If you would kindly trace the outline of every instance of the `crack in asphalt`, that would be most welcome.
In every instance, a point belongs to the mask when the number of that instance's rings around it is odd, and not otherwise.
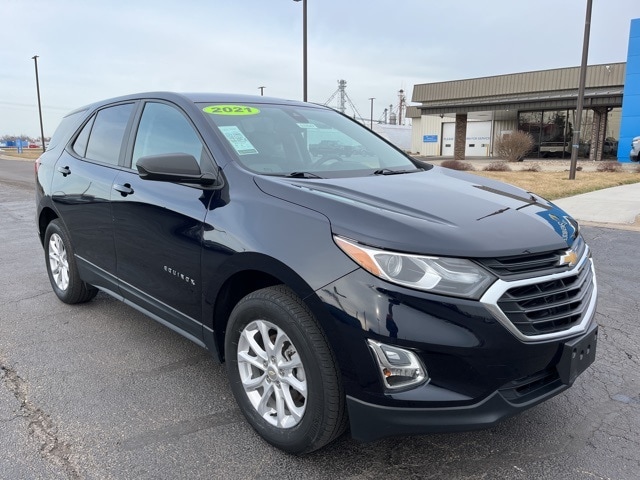
[[[71,446],[57,437],[57,428],[49,416],[41,409],[28,399],[28,385],[12,368],[7,366],[0,359],[0,381],[14,396],[20,404],[20,414],[9,421],[22,417],[28,421],[28,433],[38,444],[41,455],[48,461],[62,468],[71,480],[78,480],[82,477],[70,458],[71,454]]]

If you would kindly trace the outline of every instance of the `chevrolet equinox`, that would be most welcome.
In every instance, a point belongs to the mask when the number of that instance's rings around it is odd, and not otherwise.
[[[313,104],[250,96],[159,92],[121,97],[79,108],[63,118],[46,151],[36,162],[37,225],[52,289],[61,301],[72,304],[90,301],[99,290],[117,298],[201,346],[226,365],[231,390],[248,423],[268,442],[288,452],[302,454],[323,447],[349,428],[354,439],[370,441],[389,436],[485,428],[564,391],[594,361],[597,335],[595,316],[597,289],[591,254],[574,219],[538,195],[496,181],[419,162],[357,122],[329,108]]]

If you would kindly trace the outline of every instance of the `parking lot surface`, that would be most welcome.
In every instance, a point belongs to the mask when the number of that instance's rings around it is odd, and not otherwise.
[[[58,301],[50,288],[34,222],[33,165],[0,161],[0,428],[0,479],[275,479],[609,479],[640,479],[640,302],[638,293],[640,232],[586,226],[583,231],[593,251],[598,275],[600,340],[596,362],[568,391],[492,429],[474,432],[394,438],[368,444],[355,443],[347,434],[326,448],[304,457],[292,457],[269,446],[245,423],[231,395],[224,369],[199,347],[103,293],[87,305],[69,306]]]

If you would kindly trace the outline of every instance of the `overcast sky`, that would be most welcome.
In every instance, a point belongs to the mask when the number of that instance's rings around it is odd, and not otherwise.
[[[157,90],[225,92],[259,94],[258,86],[265,86],[265,96],[302,99],[302,3],[281,0],[1,0],[0,11],[0,134],[24,134],[38,138],[39,128],[33,55],[37,55],[45,135],[50,137],[64,113],[87,103],[123,94]],[[413,86],[417,84],[580,65],[587,0],[308,0],[308,49],[309,101],[325,103],[337,89],[339,79],[347,80],[347,93],[362,116],[369,117],[370,97],[374,97],[374,119],[381,118],[384,108],[398,103],[397,91],[403,88],[410,103]],[[593,0],[589,64],[625,62],[631,18],[640,18],[640,0]]]

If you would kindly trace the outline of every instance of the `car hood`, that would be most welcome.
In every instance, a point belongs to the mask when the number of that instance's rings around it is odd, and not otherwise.
[[[482,177],[439,167],[434,167],[427,171],[415,173],[331,179],[293,179],[256,175],[255,182],[264,193],[322,213],[329,219],[333,233],[376,247],[411,253],[465,257],[486,257],[516,255],[568,248],[577,236],[577,223],[562,210],[540,197],[513,186]]]

